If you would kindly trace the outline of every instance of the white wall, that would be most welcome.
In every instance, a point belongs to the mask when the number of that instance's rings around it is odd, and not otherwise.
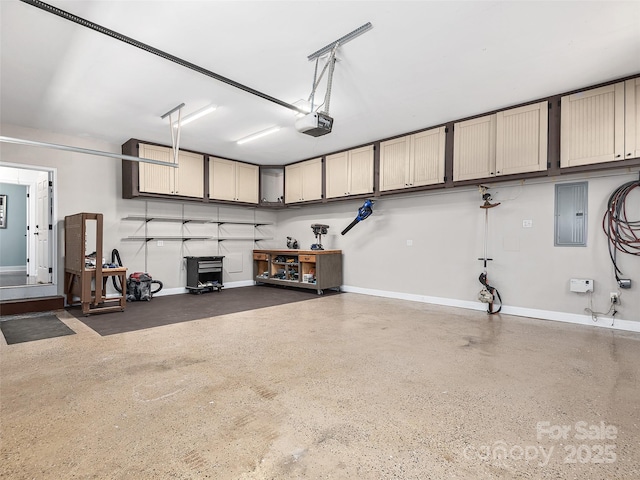
[[[494,259],[488,266],[489,283],[498,289],[504,301],[503,312],[536,317],[608,326],[612,322],[601,317],[596,323],[584,311],[589,305],[589,295],[569,292],[569,278],[594,278],[593,311],[608,311],[610,292],[622,291],[616,322],[619,328],[640,329],[640,258],[625,254],[618,254],[619,265],[626,277],[634,280],[631,290],[619,290],[616,284],[601,223],[609,196],[619,185],[638,178],[637,167],[633,173],[627,169],[615,172],[492,185],[490,191],[499,206],[489,210],[489,229],[488,256]],[[476,301],[481,286],[477,278],[483,270],[482,262],[485,214],[477,187],[458,187],[441,191],[380,198],[375,201],[373,215],[357,225],[343,237],[340,233],[355,217],[362,201],[348,201],[284,211],[278,214],[277,239],[284,247],[287,235],[299,239],[302,248],[308,248],[314,240],[310,225],[315,222],[330,225],[329,234],[323,237],[324,248],[343,250],[344,284],[347,291],[375,294],[486,310],[486,305]],[[556,182],[576,181],[580,179],[588,180],[588,238],[586,247],[554,247],[554,186]],[[640,219],[640,191],[627,200],[628,219]],[[532,228],[523,228],[523,220],[532,220]]]
[[[164,283],[163,293],[176,293],[185,291],[186,279],[184,256],[225,255],[224,283],[229,286],[252,283],[253,272],[252,249],[263,242],[255,243],[251,240],[230,240],[219,242],[211,240],[165,241],[161,247],[154,241],[126,240],[129,236],[145,234],[145,222],[122,220],[127,216],[144,214],[177,217],[209,218],[213,220],[275,222],[275,212],[253,208],[199,204],[195,202],[151,201],[122,198],[121,177],[121,160],[52,149],[0,143],[0,154],[3,162],[56,168],[57,178],[56,193],[57,267],[56,284],[58,294],[63,294],[64,262],[64,216],[82,212],[102,213],[104,221],[103,250],[106,258],[110,260],[112,249],[117,249],[128,272],[145,271]],[[148,233],[160,235],[193,235],[245,237],[251,239],[255,236],[273,236],[273,226],[265,226],[255,230],[253,225],[183,224],[179,222],[151,222],[147,224]],[[3,136],[72,146],[114,153],[121,153],[121,145],[116,145],[3,124],[1,128]],[[3,298],[20,298],[11,296],[2,291]],[[109,282],[109,293],[115,292]]]
[[[461,187],[428,193],[383,197],[375,201],[373,216],[355,226],[345,237],[339,234],[356,215],[362,200],[349,200],[321,205],[272,210],[182,202],[131,200],[121,199],[121,160],[3,143],[0,150],[4,162],[57,168],[58,267],[57,286],[59,293],[63,292],[64,216],[81,212],[98,212],[104,215],[104,252],[108,258],[113,247],[118,249],[129,272],[146,271],[165,284],[164,293],[183,291],[186,284],[183,257],[189,255],[225,255],[225,284],[250,284],[253,276],[251,250],[255,248],[286,248],[286,236],[294,236],[304,249],[316,242],[310,226],[314,222],[330,225],[329,234],[322,237],[325,249],[343,249],[345,290],[481,309],[487,306],[477,301],[482,263],[476,259],[483,256],[484,210],[480,209],[481,197],[476,187]],[[600,312],[609,309],[609,292],[617,291],[601,221],[610,194],[620,185],[638,178],[637,168],[606,173],[491,185],[493,196],[501,205],[489,211],[490,227],[489,256],[495,259],[489,266],[489,280],[501,293],[507,313],[609,326],[612,321],[602,319],[594,323],[584,309],[590,305],[588,295],[568,292],[569,278],[594,278],[593,309]],[[251,220],[276,222],[253,234],[274,237],[272,241],[165,241],[162,247],[153,242],[124,240],[127,236],[145,234],[142,222],[121,220],[127,216],[146,213],[166,216],[209,217],[215,220]],[[589,181],[588,247],[554,247],[554,183],[579,180]],[[626,277],[634,279],[633,288],[623,291],[615,325],[636,329],[640,326],[640,258],[620,253],[619,264]],[[119,153],[120,146],[2,124],[2,135]],[[184,227],[194,234],[250,237],[253,227],[226,225],[219,227],[210,224],[152,223],[146,226],[159,234],[181,234]],[[627,212],[630,219],[640,218],[640,203],[636,191]],[[522,228],[522,220],[532,220],[533,228]]]

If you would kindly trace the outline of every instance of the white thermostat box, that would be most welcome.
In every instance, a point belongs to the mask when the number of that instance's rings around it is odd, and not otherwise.
[[[594,283],[592,279],[570,279],[570,291],[573,292],[584,293],[589,291],[593,292],[593,285]]]

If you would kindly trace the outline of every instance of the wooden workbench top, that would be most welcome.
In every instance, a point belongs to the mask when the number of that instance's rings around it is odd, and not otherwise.
[[[287,255],[312,255],[335,254],[340,254],[343,252],[340,250],[312,250],[290,249],[257,249],[252,251],[255,253],[269,253]]]

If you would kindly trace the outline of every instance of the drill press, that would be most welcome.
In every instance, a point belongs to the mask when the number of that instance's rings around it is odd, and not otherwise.
[[[311,244],[311,250],[324,250],[322,245],[321,240],[322,235],[327,233],[329,226],[322,224],[312,224],[311,227],[316,238],[317,243]]]

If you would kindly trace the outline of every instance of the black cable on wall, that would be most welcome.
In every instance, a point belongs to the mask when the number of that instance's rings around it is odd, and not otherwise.
[[[608,244],[609,252],[614,268],[615,277],[619,285],[622,286],[620,276],[622,273],[618,267],[616,255],[618,251],[636,256],[640,256],[640,219],[636,220],[629,220],[627,217],[627,199],[631,192],[636,188],[640,188],[640,179],[625,183],[616,189],[611,195],[608,201],[607,210],[603,217],[603,229],[609,240]]]

